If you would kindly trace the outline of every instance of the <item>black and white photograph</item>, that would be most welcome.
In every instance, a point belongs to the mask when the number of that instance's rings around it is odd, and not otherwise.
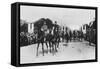
[[[97,33],[97,27],[96,14],[96,10],[94,9],[90,9],[72,8],[51,7],[41,6],[33,6],[21,5],[20,8],[20,34],[19,32],[20,37],[19,42],[20,40],[20,64],[37,63],[54,62],[73,61],[90,60],[95,60],[96,58],[96,49],[97,37],[96,39]]]

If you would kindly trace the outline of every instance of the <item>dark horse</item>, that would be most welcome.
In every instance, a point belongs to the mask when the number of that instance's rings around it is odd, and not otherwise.
[[[56,49],[59,48],[60,37],[58,28],[54,28],[53,31],[51,42],[53,47],[52,51],[53,50],[55,52],[59,51]]]
[[[59,47],[59,43],[60,39],[58,35],[56,34],[54,34],[54,30],[51,30],[46,36],[46,44],[47,48],[50,48],[50,53],[51,53],[55,54],[53,53],[57,52],[57,48]],[[48,46],[48,44],[49,44],[49,45]]]
[[[38,51],[40,44],[42,45],[42,49],[43,55],[44,57],[44,44],[46,44],[47,50],[48,52],[49,49],[47,48],[50,48],[50,54],[52,52],[57,52],[57,48],[59,47],[59,43],[60,39],[59,41],[59,36],[54,34],[51,34],[51,32],[46,35],[45,34],[44,32],[40,30],[38,33],[37,42],[38,42],[37,49],[37,57],[38,55]],[[49,44],[49,45],[48,46],[48,44]],[[55,53],[53,53],[53,54],[54,54]]]
[[[44,43],[47,41],[45,39],[46,37],[43,31],[39,30],[38,32],[37,41],[38,45],[37,43],[37,52],[36,56],[38,56],[38,53],[39,45],[42,44],[42,49],[43,55],[44,57]],[[46,42],[46,44],[48,50],[48,46]]]

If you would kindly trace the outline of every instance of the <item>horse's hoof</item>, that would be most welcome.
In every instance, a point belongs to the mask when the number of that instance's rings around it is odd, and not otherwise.
[[[55,52],[58,52],[58,50],[55,50]]]
[[[52,55],[54,56],[54,52]]]
[[[51,54],[51,49],[50,52]]]
[[[44,54],[43,55],[44,57]]]
[[[47,53],[48,55],[48,50]]]
[[[39,56],[37,55],[36,55],[37,57]]]

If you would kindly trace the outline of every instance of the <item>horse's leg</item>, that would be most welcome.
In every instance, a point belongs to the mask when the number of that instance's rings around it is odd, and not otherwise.
[[[59,48],[59,40],[58,43],[57,47]]]
[[[82,41],[82,37],[80,35],[80,41]]]
[[[52,42],[52,53],[54,50],[54,42]]]
[[[60,39],[59,37],[58,42],[57,48],[59,48],[59,45]]]
[[[48,52],[48,46],[47,42],[45,43],[47,48],[47,54]]]
[[[55,42],[55,52],[57,52],[57,42]]]
[[[58,40],[56,43],[56,47],[58,48]]]
[[[55,51],[54,50],[54,42],[52,40],[50,44],[51,44],[51,52]]]
[[[44,55],[44,45],[42,41],[42,47],[43,57]]]
[[[52,45],[50,41],[49,42],[50,54],[51,52]]]
[[[58,48],[58,38],[56,38],[56,48]]]
[[[38,42],[37,48],[37,52],[36,56],[38,56],[38,51],[40,42],[39,44]]]
[[[91,47],[91,36],[89,36],[89,44]]]
[[[53,57],[57,51],[57,44],[56,40],[53,44]]]
[[[55,44],[55,42],[52,42],[52,53],[54,57],[55,48],[54,50]]]
[[[54,54],[56,52],[57,40],[55,38],[55,41],[53,43],[53,48]]]

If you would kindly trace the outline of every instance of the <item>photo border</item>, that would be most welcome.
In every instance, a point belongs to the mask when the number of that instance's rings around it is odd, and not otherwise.
[[[17,56],[18,54],[17,58],[18,62],[17,60],[18,66],[17,64],[18,68],[20,66],[35,66],[39,65],[37,66],[42,65],[49,65],[62,64],[75,63],[83,63],[86,62],[84,63],[89,62],[97,62],[98,60],[97,56],[98,57],[97,53],[98,55],[97,50],[98,52],[98,44],[97,46],[98,40],[98,36],[97,38],[98,34],[98,22],[97,21],[98,17],[97,19],[98,15],[97,17],[98,13],[97,15],[98,11],[97,13],[98,9],[97,7],[84,6],[80,6],[68,5],[64,5],[50,4],[36,3],[32,3],[20,2],[16,2],[17,7],[17,11],[16,9],[18,15],[17,16],[17,23],[19,24],[16,24],[17,26],[16,30],[17,28],[16,32],[18,32],[16,35],[18,35],[18,37],[16,37],[16,38],[18,42],[16,43],[18,43],[17,50]],[[96,34],[97,32],[96,41],[95,54],[95,59],[91,59],[87,60],[89,59],[85,60],[80,60],[66,61],[62,61],[54,62],[50,62],[36,63],[30,63],[20,64],[20,39],[19,41],[20,37],[19,36],[20,36],[19,32],[20,33],[20,6],[24,6],[22,5],[27,6],[35,6],[46,7],[50,7],[63,8],[68,8],[81,9],[88,9],[95,10],[95,15],[97,26],[96,24],[97,29]]]

